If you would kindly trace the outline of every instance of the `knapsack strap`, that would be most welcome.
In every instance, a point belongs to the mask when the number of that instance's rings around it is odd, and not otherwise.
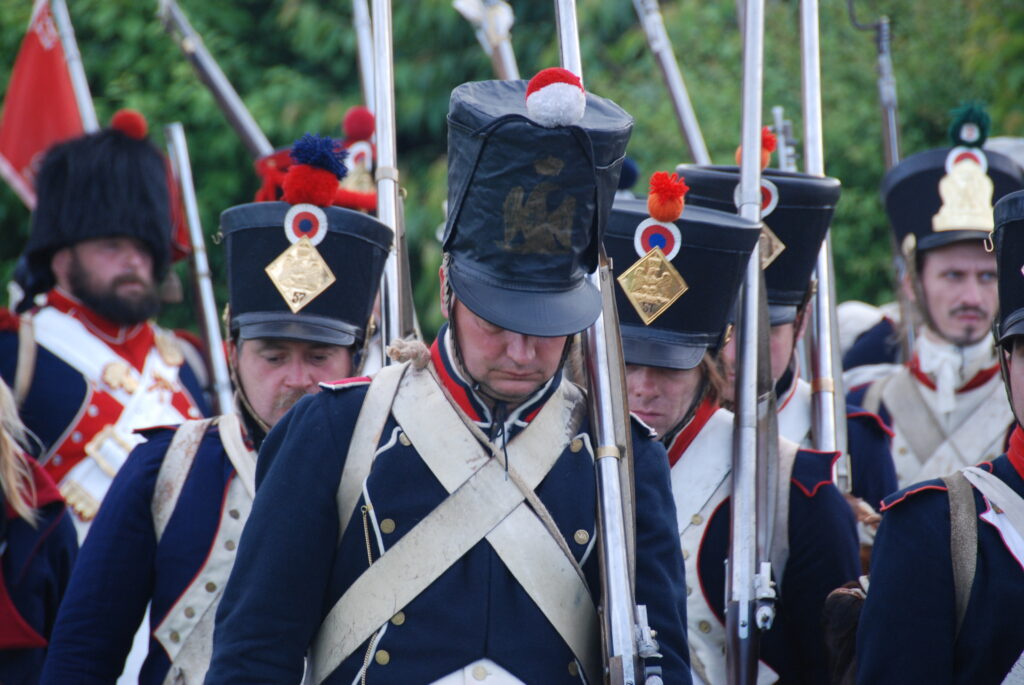
[[[950,525],[951,531],[950,544],[955,595],[956,617],[954,641],[958,636],[965,616],[976,571],[977,553],[977,514],[972,486],[960,471],[941,479],[946,484],[950,511]]]

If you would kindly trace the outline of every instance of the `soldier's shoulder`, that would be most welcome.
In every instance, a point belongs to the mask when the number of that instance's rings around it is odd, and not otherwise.
[[[893,438],[894,434],[890,428],[877,413],[871,412],[855,404],[847,403],[847,424],[850,429],[881,437]]]
[[[820,451],[806,448],[799,448],[794,459],[791,482],[806,498],[813,498],[819,495],[824,488],[833,487],[832,475],[834,462],[841,456],[839,452]]]
[[[910,485],[889,495],[883,499],[881,511],[886,512],[896,507],[905,508],[909,506],[926,506],[940,499],[944,501],[948,498],[948,487],[942,478],[935,478]]]

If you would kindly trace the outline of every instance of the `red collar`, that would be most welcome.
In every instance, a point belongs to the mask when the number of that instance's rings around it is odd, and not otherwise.
[[[961,393],[975,389],[984,385],[990,381],[993,377],[999,373],[999,366],[998,362],[992,366],[979,372],[975,376],[962,386],[955,391]],[[920,382],[928,388],[932,390],[936,389],[934,381],[925,373],[921,369],[918,355],[915,353],[907,366],[911,374]]]
[[[720,408],[718,403],[706,398],[700,404],[691,420],[676,437],[669,447],[668,452],[670,467],[675,464],[708,422],[713,414]]]
[[[35,490],[35,500],[32,506],[37,509],[58,501],[62,500],[59,490],[52,479],[33,458],[29,457],[26,460],[31,469]],[[6,507],[6,515],[9,520],[19,517],[8,501]]]
[[[1007,453],[1008,458],[1020,477],[1024,480],[1024,430],[1018,424],[1012,432]]]
[[[148,322],[125,327],[112,322],[89,309],[85,304],[59,288],[53,288],[47,295],[47,305],[78,320],[92,333],[140,370],[144,367],[146,358],[154,343],[154,329]]]

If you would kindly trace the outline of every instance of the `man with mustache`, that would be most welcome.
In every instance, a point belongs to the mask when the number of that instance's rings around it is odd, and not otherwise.
[[[975,465],[956,468],[938,478],[911,485],[887,498],[876,542],[872,575],[856,635],[857,682],[867,685],[918,683],[978,685],[1019,682],[1024,668],[1024,638],[1019,619],[1024,603],[1024,434],[1020,425],[1024,414],[1024,208],[1024,192],[1017,191],[1001,199],[994,208],[999,310],[995,331],[1006,394],[999,398],[1013,411],[1013,431],[1004,454]]]
[[[604,679],[597,609],[601,596],[595,464],[583,391],[562,374],[572,336],[591,325],[601,312],[600,295],[590,282],[633,120],[613,102],[584,92],[578,78],[563,69],[545,70],[531,81],[487,81],[463,84],[453,91],[448,116],[448,216],[443,242],[441,298],[448,320],[432,346],[398,344],[411,360],[301,400],[271,431],[260,454],[257,496],[217,618],[209,683],[297,683],[304,680],[319,683],[601,683]],[[636,491],[636,590],[660,647],[659,667],[666,683],[690,683],[685,632],[684,579],[664,450],[636,423],[630,426]]]
[[[159,285],[168,273],[172,255],[168,175],[164,157],[146,137],[146,121],[139,113],[125,109],[115,114],[110,128],[56,145],[45,156],[37,180],[38,202],[32,216],[32,230],[17,276],[25,291],[20,317],[0,309],[0,374],[14,391],[21,418],[38,442],[38,460],[60,487],[82,539],[113,478],[133,446],[142,440],[132,431],[141,427],[201,417],[209,412],[204,394],[205,369],[199,352],[183,338],[150,322],[160,308]]]
[[[55,625],[42,683],[111,683],[121,672],[133,637],[150,603],[148,654],[138,678],[140,683],[201,682],[209,663],[214,615],[234,560],[235,549],[252,503],[257,452],[267,432],[303,396],[317,392],[320,384],[348,377],[359,365],[392,231],[367,214],[325,205],[332,202],[289,178],[284,202],[252,203],[229,208],[221,216],[229,279],[228,358],[237,391],[235,411],[213,419],[145,430],[146,442],[136,448],[114,482],[77,562]],[[294,146],[290,175],[324,178],[322,185],[331,191],[345,171],[331,139],[308,136]],[[299,162],[313,148],[333,163],[330,169]]]
[[[888,172],[881,187],[894,234],[910,270],[902,285],[921,318],[913,358],[876,379],[849,391],[848,401],[880,416],[894,431],[892,450],[899,487],[938,476],[1001,454],[1014,418],[1004,398],[997,359],[990,330],[998,308],[996,261],[988,243],[993,226],[993,203],[1007,193],[1024,187],[1023,171],[1010,159],[998,153],[982,150],[988,118],[979,109],[963,109],[951,130],[955,147],[929,150],[907,158]]]

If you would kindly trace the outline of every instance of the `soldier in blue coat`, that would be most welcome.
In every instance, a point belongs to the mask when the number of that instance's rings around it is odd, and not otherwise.
[[[731,213],[687,204],[676,221],[650,218],[641,202],[617,202],[604,241],[617,273],[616,293],[627,373],[630,410],[656,431],[667,450],[687,581],[688,632],[694,681],[711,685],[726,683],[725,562],[729,554],[732,484],[733,414],[719,405],[724,386],[713,355],[720,344],[751,253],[759,235],[758,226]],[[774,625],[761,639],[759,682],[821,683],[826,681],[824,646],[820,634],[820,613],[827,592],[858,575],[857,536],[850,509],[830,479],[836,455],[800,448],[784,438],[779,443],[778,481],[772,484],[774,530],[771,557],[780,596]]]
[[[261,450],[257,497],[217,619],[209,683],[300,682],[308,651],[311,682],[448,683],[600,683],[603,672],[596,606],[601,600],[597,544],[596,479],[583,392],[562,375],[571,335],[591,325],[600,311],[599,294],[585,276],[596,267],[599,229],[604,226],[633,121],[615,103],[586,93],[570,71],[544,70],[532,80],[466,83],[453,90],[449,115],[449,212],[443,244],[442,295],[448,322],[430,348],[403,345],[414,361],[385,367],[371,379],[341,384],[301,402],[272,430]],[[636,478],[636,588],[658,640],[664,682],[689,683],[682,568],[664,450],[636,423],[632,428]]]
[[[205,368],[197,348],[183,336],[163,329],[150,320],[160,308],[159,286],[171,263],[171,217],[166,160],[146,136],[146,124],[139,114],[124,110],[115,115],[111,127],[58,144],[47,152],[37,179],[38,202],[32,216],[32,231],[22,259],[20,276],[25,292],[19,316],[0,309],[0,374],[14,392],[21,418],[40,442],[38,460],[61,489],[83,540],[115,473],[141,438],[135,428],[199,418],[210,413],[204,394]]]
[[[840,185],[838,179],[767,169],[762,174],[763,219],[771,237],[763,243],[769,249],[764,259],[764,276],[771,328],[770,346],[772,374],[776,389],[779,435],[806,447],[812,447],[812,392],[796,353],[796,347],[805,330],[813,294],[812,279],[818,256],[840,196]],[[870,506],[857,506],[858,519],[870,516],[883,497],[897,489],[895,470],[889,448],[890,432],[878,417],[854,405],[847,405],[846,410],[852,494]],[[734,209],[733,194],[740,180],[737,168],[683,165],[677,170],[685,176],[690,187],[687,197],[689,203],[725,211]],[[726,401],[731,403],[734,384],[735,345],[730,338],[719,355],[725,374]]]
[[[202,682],[209,663],[214,618],[255,493],[256,452],[268,431],[300,397],[317,391],[319,383],[349,376],[363,344],[392,232],[367,214],[321,205],[291,182],[284,202],[253,203],[229,208],[220,217],[227,259],[230,299],[229,356],[232,375],[237,381],[235,412],[217,418],[143,431],[147,441],[136,448],[116,479],[80,555],[58,618],[42,683],[113,683],[121,672],[133,638],[149,603],[148,654],[139,677],[140,683]],[[329,171],[298,163],[310,149],[327,147],[326,158],[335,162],[332,140],[307,137],[294,147],[296,173],[327,174],[327,188],[332,188],[341,166]],[[301,293],[302,307],[293,307],[295,293]],[[284,262],[286,269],[268,268]]]
[[[39,464],[28,455],[23,446],[27,441],[9,388],[0,379],[0,683],[34,683],[38,681],[50,636],[78,549],[76,531],[56,486]]]
[[[870,585],[857,633],[858,682],[873,685],[889,683],[924,683],[981,685],[1017,682],[1024,671],[1024,635],[1019,624],[1024,605],[1024,438],[1020,423],[1024,407],[1024,190],[1005,196],[995,207],[995,243],[999,276],[999,312],[996,335],[1008,393],[1016,424],[1006,454],[972,467],[967,467],[945,477],[915,484],[888,498],[876,542]]]
[[[1008,193],[1024,188],[1024,172],[1011,158],[983,148],[989,117],[979,108],[970,106],[959,109],[950,130],[952,146],[927,150],[905,158],[884,176],[882,191],[891,226],[908,268],[902,286],[921,320],[915,337],[913,355],[900,366],[883,367],[849,390],[849,401],[879,415],[893,431],[892,451],[899,488],[936,477],[1001,454],[1014,419],[1006,403],[991,331],[997,308],[996,262],[988,243],[993,226],[992,203]]]

